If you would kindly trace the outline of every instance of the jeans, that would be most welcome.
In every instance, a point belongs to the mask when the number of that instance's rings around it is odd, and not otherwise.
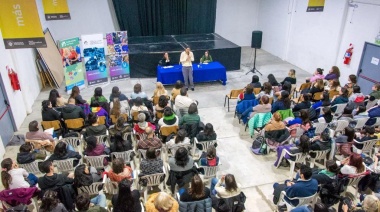
[[[105,194],[99,194],[99,195],[91,199],[91,203],[92,203],[103,208],[107,207],[106,206],[106,198]]]
[[[184,79],[185,83],[185,87],[188,88],[189,86],[189,82],[187,81],[190,81],[190,84],[191,88],[194,88],[193,79],[193,70],[192,66],[182,66],[182,72]]]
[[[38,177],[33,174],[34,173],[29,173],[28,177],[27,178],[28,183],[29,181],[30,186],[34,186],[36,185],[38,181]]]
[[[67,150],[75,151],[74,147],[71,145],[67,144]]]
[[[213,178],[211,182],[210,190],[212,195],[216,195],[217,193],[215,189],[215,185],[217,184],[218,180],[217,178]]]

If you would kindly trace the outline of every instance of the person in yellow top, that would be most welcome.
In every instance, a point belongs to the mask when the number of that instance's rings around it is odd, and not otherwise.
[[[204,52],[206,53],[201,57],[200,62],[201,63],[206,63],[213,62],[212,56],[210,55],[208,50]]]
[[[181,64],[182,62],[182,71],[185,83],[185,86],[188,90],[189,84],[190,81],[191,90],[195,91],[194,90],[193,75],[192,61],[194,61],[194,56],[189,47],[187,47],[181,54],[180,59]]]

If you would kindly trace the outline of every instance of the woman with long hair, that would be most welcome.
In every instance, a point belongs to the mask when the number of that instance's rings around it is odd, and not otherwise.
[[[266,77],[268,78],[268,82],[273,86],[278,86],[279,84],[274,75],[272,74],[270,74]]]
[[[54,153],[46,160],[52,161],[59,160],[64,160],[72,158],[77,159],[75,160],[74,161],[74,168],[79,162],[79,160],[83,157],[77,152],[75,152],[73,147],[62,141],[59,141],[56,145],[54,149]]]
[[[241,192],[241,185],[236,182],[234,175],[230,174],[222,175],[221,179],[213,178],[210,186],[211,194],[215,195],[217,194],[219,198],[228,198],[239,195]]]
[[[44,194],[41,203],[41,205],[39,209],[40,212],[68,212],[64,205],[59,201],[57,192],[52,190],[47,190]]]
[[[75,99],[75,103],[76,105],[83,104],[87,103],[87,101],[83,99],[81,95],[80,94],[80,90],[78,86],[74,86],[72,89],[72,91],[70,95],[70,99],[71,98]]]
[[[332,67],[329,72],[329,74],[328,74],[323,78],[326,80],[330,80],[339,79],[340,75],[340,71],[338,67],[336,66],[332,66]]]
[[[217,136],[215,132],[212,124],[211,123],[207,123],[205,126],[203,131],[200,131],[196,137],[198,141],[207,141],[216,140]]]
[[[45,121],[51,121],[60,120],[61,118],[61,116],[60,112],[56,111],[52,106],[51,102],[48,100],[44,100],[42,103],[42,120]]]
[[[106,145],[98,143],[97,142],[97,137],[93,136],[90,136],[85,139],[87,145],[85,150],[84,151],[84,155],[91,156],[99,156],[104,154],[107,155],[109,154],[109,149],[104,146]],[[104,165],[107,166],[108,164],[108,162],[106,158],[104,160]]]
[[[112,142],[113,137],[117,134],[120,134],[123,138],[125,133],[128,133],[132,131],[132,128],[127,124],[126,123],[127,119],[126,121],[123,116],[119,116],[121,117],[118,117],[116,123],[113,125],[114,126],[109,128],[109,132]]]
[[[114,98],[113,101],[112,107],[111,108],[110,115],[114,115],[117,119],[121,114],[122,112],[121,110],[121,106],[120,102],[118,98]],[[126,113],[125,109],[123,112]]]
[[[131,99],[137,99],[135,98],[139,97],[143,99],[145,98],[146,99],[148,98],[146,93],[142,91],[142,87],[140,83],[138,83],[134,85],[133,92],[131,95]]]
[[[122,91],[120,91],[118,86],[114,86],[112,89],[112,90],[111,94],[109,98],[110,102],[114,102],[112,101],[116,98],[120,99],[119,100],[119,101],[123,101],[127,100],[128,102],[128,98],[125,95],[120,92]]]
[[[309,92],[311,95],[312,96],[315,94],[313,93],[322,92],[324,91],[324,83],[322,79],[317,79],[315,83],[312,86],[309,91]]]
[[[67,105],[67,100],[61,96],[57,90],[56,89],[52,89],[49,94],[49,100],[51,103],[53,108],[54,107],[61,107],[65,105],[66,103]]]
[[[157,82],[156,85],[156,87],[153,93],[153,97],[151,98],[155,97],[159,97],[163,95],[166,96],[167,96],[168,93],[164,86],[161,82]]]
[[[193,160],[193,159],[189,154],[188,150],[184,147],[179,147],[175,153],[175,156],[170,158],[168,162],[170,167],[170,170],[175,171],[181,172],[183,171],[187,171],[193,168],[194,161]]]
[[[166,143],[167,147],[171,148],[176,146],[186,144],[190,144],[190,140],[187,136],[186,130],[184,129],[179,129],[175,137],[170,140]],[[175,149],[174,150],[175,152]]]
[[[73,185],[76,189],[83,186],[90,186],[92,183],[100,181],[102,179],[100,175],[99,175],[97,171],[94,167],[90,167],[86,164],[81,164],[76,167],[74,173],[74,181]]]
[[[190,187],[186,189],[182,188],[179,192],[180,196],[180,201],[184,202],[188,202],[197,201],[209,198],[210,196],[210,189],[204,186],[204,184],[200,176],[198,175],[194,175],[191,180]]]
[[[343,87],[349,88],[353,88],[356,84],[357,86],[357,79],[356,75],[352,74],[350,76],[349,74],[348,81],[348,83]]]
[[[266,81],[263,85],[263,87],[262,91],[258,94],[256,95],[256,99],[260,100],[261,97],[265,95],[269,97],[267,98],[273,97],[274,94],[271,83],[267,82]]]
[[[296,84],[296,71],[294,69],[290,69],[288,73],[288,76],[281,82],[282,86],[286,81],[291,83],[292,84]]]
[[[168,103],[169,101],[167,96],[165,95],[161,95],[158,100],[157,106],[156,104],[155,106],[155,110],[158,111],[163,111],[165,107],[169,107]]]
[[[279,100],[278,98],[278,101],[274,102],[272,106],[272,111],[270,112],[274,113],[279,110],[285,110],[290,109],[291,103],[290,97],[289,96],[289,92],[285,91],[281,91],[281,95]]]
[[[339,92],[341,88],[341,86],[339,80],[340,79],[333,79],[335,80],[330,80],[328,85],[329,89],[329,91],[337,91]]]
[[[340,172],[343,174],[352,175],[364,173],[366,170],[366,169],[363,163],[363,159],[361,155],[357,153],[352,153],[350,156],[340,161],[341,167]]]
[[[5,189],[28,188],[37,184],[38,179],[34,174],[30,173],[28,173],[25,169],[21,168],[19,168],[16,162],[15,162],[10,158],[5,158],[1,163],[1,169],[2,167],[1,176],[2,183]],[[28,181],[24,180],[26,178]]]
[[[102,103],[106,103],[109,101],[103,96],[102,92],[102,88],[100,87],[96,87],[98,88],[95,88],[93,97],[91,98],[90,105],[93,106],[93,105],[96,106],[101,106],[98,104]]]
[[[188,109],[188,113],[184,115],[183,116],[179,121],[179,126],[182,126],[186,124],[198,124],[201,122],[200,117],[198,114],[198,111],[197,104],[193,103],[191,103]]]
[[[140,194],[138,190],[131,190],[132,185],[132,181],[131,181],[127,179],[124,179],[119,182],[118,190],[118,194],[113,195],[112,199],[113,211],[114,212],[140,212],[141,210],[141,206],[139,202]]]

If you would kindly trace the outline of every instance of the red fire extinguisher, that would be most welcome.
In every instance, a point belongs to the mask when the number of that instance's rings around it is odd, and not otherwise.
[[[8,66],[6,67],[8,71],[8,75],[10,79],[11,85],[14,91],[19,90],[21,90],[19,80],[16,72],[11,68],[9,68]]]
[[[353,52],[353,45],[350,43],[349,47],[346,51],[344,55],[344,61],[343,63],[347,65],[351,64],[350,63]]]

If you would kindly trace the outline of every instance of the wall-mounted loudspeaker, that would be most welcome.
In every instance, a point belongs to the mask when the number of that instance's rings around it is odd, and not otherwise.
[[[252,33],[251,48],[255,48],[259,49],[261,48],[262,40],[262,31],[253,31]]]

